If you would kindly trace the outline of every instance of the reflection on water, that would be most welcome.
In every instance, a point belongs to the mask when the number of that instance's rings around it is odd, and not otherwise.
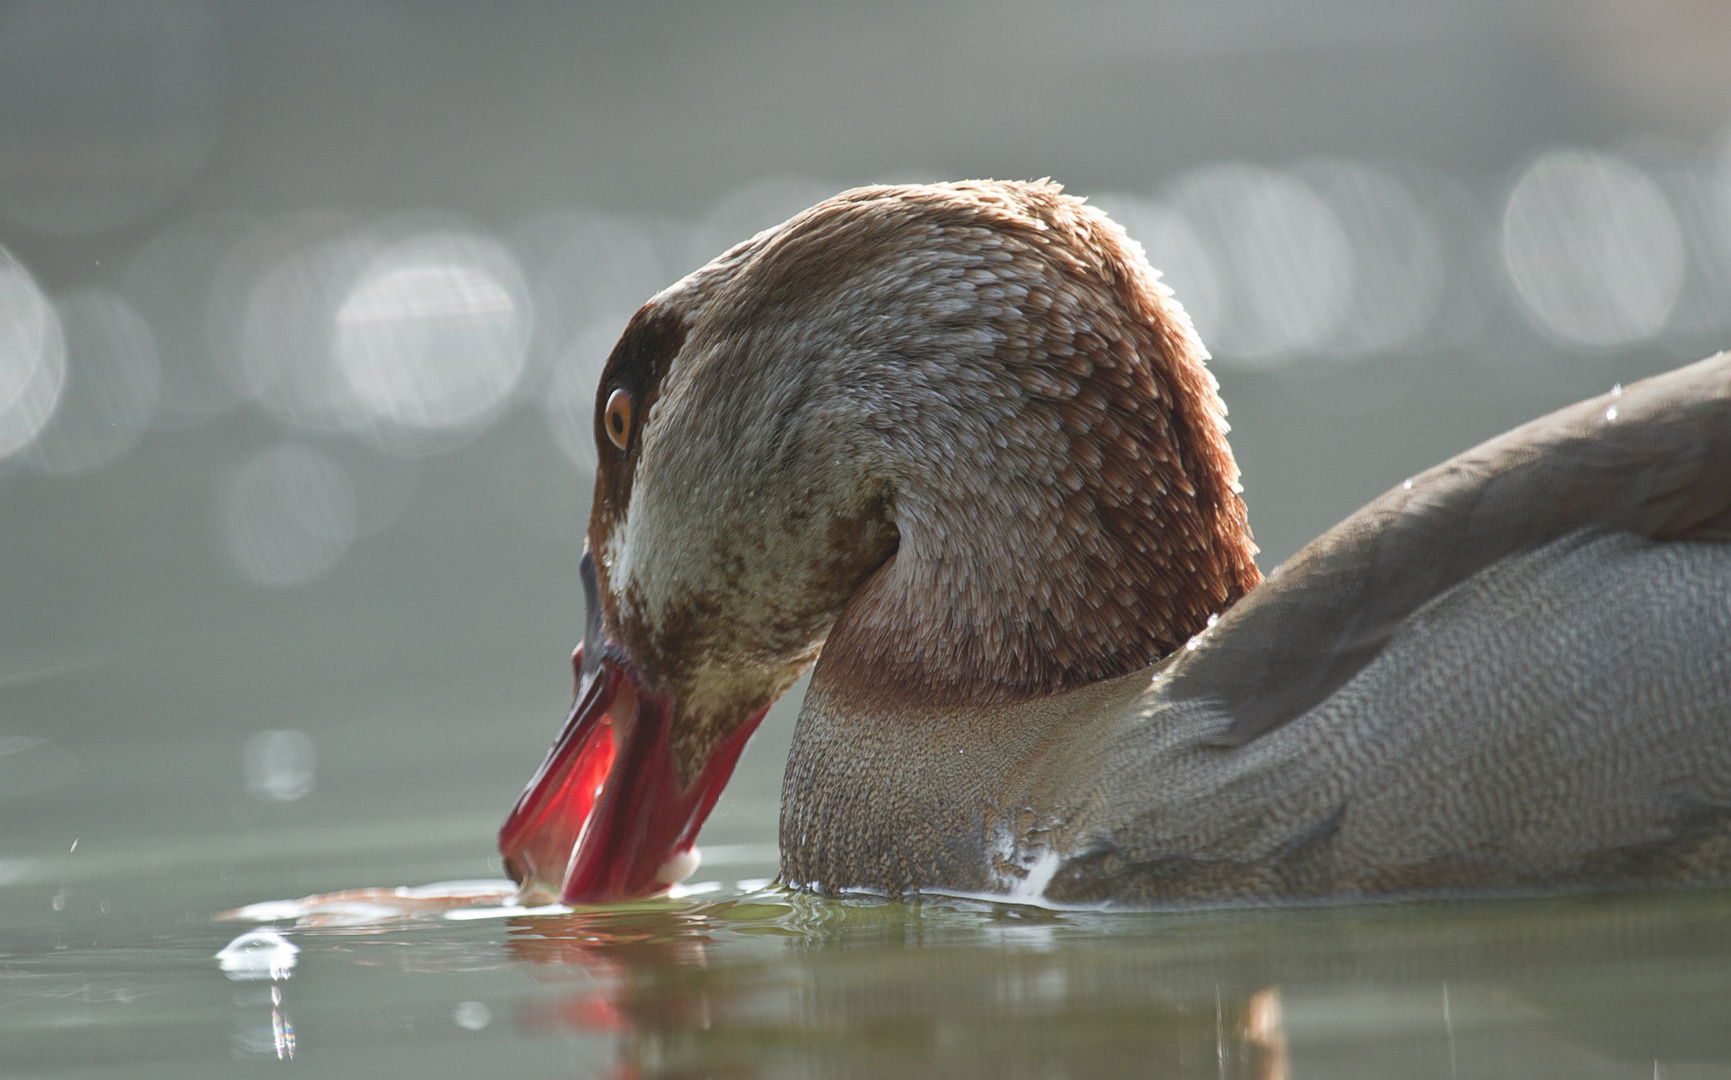
[[[349,1063],[359,1076],[370,1061],[417,1063],[422,1075],[474,1075],[467,1061],[521,1062],[523,1072],[644,1080],[694,1076],[1177,1077],[1731,1076],[1731,893],[1677,893],[1483,903],[1161,913],[1062,912],[952,900],[905,903],[815,898],[772,889],[545,914],[499,915],[500,882],[356,893],[350,920],[309,917],[303,904],[257,905],[249,915],[275,919],[201,955],[189,939],[176,948],[97,952],[74,945],[12,953],[0,989],[0,1070],[42,1063],[47,1029],[112,1029],[155,1009],[159,1058],[187,1075],[222,1061],[190,1036],[214,1018],[225,1021],[229,1057]],[[127,967],[155,967],[153,1002],[125,987]]]
[[[69,883],[41,875],[7,889],[0,952],[0,1075],[228,1076],[238,1060],[294,1061],[322,1076],[490,1076],[500,1074],[619,1078],[740,1077],[1449,1077],[1462,1076],[1731,1077],[1731,892],[1683,892],[1491,902],[1130,913],[1046,910],[942,898],[910,903],[803,896],[731,876],[765,872],[755,845],[724,850],[682,898],[589,909],[512,909],[505,881],[450,882],[424,888],[359,890],[325,898],[317,912],[301,901],[259,904],[214,921],[225,900],[281,887],[272,867],[224,881],[197,865],[164,877],[115,867]]]
[[[1731,1074],[1731,1009],[1722,952],[1694,950],[1701,919],[1722,918],[1724,898],[1667,898],[1522,904],[1493,910],[1420,908],[1196,915],[1081,915],[958,904],[840,903],[768,893],[679,911],[581,913],[515,921],[503,947],[549,983],[570,982],[569,990],[522,1006],[518,1023],[528,1032],[616,1032],[623,1075],[1024,1076],[1283,1076],[1292,1071],[1322,1075],[1630,1075],[1631,1064],[1671,1063],[1664,1075]]]

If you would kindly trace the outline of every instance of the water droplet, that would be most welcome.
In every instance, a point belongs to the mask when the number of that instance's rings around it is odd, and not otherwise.
[[[1219,616],[1218,613],[1211,613],[1207,620],[1206,625],[1210,628],[1216,626],[1219,620]]]
[[[1617,420],[1618,415],[1618,409],[1614,406],[1610,406],[1605,412],[1605,418],[1608,422]]]
[[[470,1000],[458,1003],[453,1010],[453,1020],[458,1026],[471,1031],[481,1031],[492,1022],[492,1010],[483,1002]]]
[[[233,980],[251,980],[268,978],[274,980],[288,978],[297,961],[299,948],[280,934],[269,929],[256,929],[242,934],[233,940],[216,955],[221,970]]]
[[[1620,397],[1623,392],[1623,388],[1620,382],[1613,385],[1610,393],[1613,398]]]
[[[1413,482],[1410,478],[1403,481],[1402,486],[1403,490],[1411,490],[1413,486]]]

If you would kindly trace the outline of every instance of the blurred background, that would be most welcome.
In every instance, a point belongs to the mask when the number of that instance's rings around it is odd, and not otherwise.
[[[0,3],[0,906],[45,903],[121,917],[151,881],[171,905],[191,881],[224,905],[280,893],[497,873],[492,835],[564,718],[582,612],[576,569],[591,486],[593,385],[612,342],[637,304],[733,243],[842,188],[878,181],[1051,176],[1112,212],[1165,273],[1214,353],[1265,569],[1402,477],[1536,414],[1731,344],[1731,7],[1716,0],[989,0],[949,3],[436,4],[157,0]],[[703,839],[717,861],[771,873],[780,766],[794,709],[784,702],[753,747]],[[139,883],[127,897],[101,891],[115,873]]]

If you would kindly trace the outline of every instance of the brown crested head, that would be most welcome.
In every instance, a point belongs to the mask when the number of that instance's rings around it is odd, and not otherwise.
[[[783,691],[827,644],[824,678],[862,701],[950,704],[1023,700],[1131,672],[1172,650],[1259,580],[1220,402],[1189,321],[1119,227],[1053,184],[975,183],[854,189],[748,241],[638,311],[609,360],[597,395],[596,434],[601,460],[588,539],[599,565],[604,625],[651,687],[676,699],[674,743],[696,763],[738,721]]]
[[[762,711],[823,653],[817,676],[831,705],[893,712],[1024,701],[1130,673],[1172,651],[1259,580],[1218,392],[1188,319],[1120,228],[1054,184],[982,182],[853,189],[747,241],[651,300],[632,320],[607,362],[597,394],[595,433],[600,460],[588,537],[600,610],[571,721],[501,835],[509,866],[523,880],[562,881],[566,899],[641,894],[680,860]]]

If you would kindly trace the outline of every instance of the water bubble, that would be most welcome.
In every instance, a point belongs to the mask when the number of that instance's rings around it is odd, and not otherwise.
[[[481,236],[452,232],[417,235],[381,251],[356,281],[336,312],[335,361],[354,398],[375,417],[409,428],[435,430],[469,427],[494,415],[509,396],[524,369],[530,325],[527,297],[515,263],[500,243]]]
[[[310,793],[314,786],[316,773],[316,751],[311,738],[303,732],[291,729],[261,731],[248,738],[243,751],[243,762],[247,791],[255,798],[264,802],[294,802]]]
[[[232,980],[288,979],[297,962],[299,947],[275,931],[267,929],[255,929],[239,935],[215,955],[220,968]]]
[[[1334,212],[1313,190],[1288,174],[1246,165],[1221,165],[1184,176],[1172,189],[1173,202],[1212,254],[1221,279],[1222,307],[1209,346],[1223,361],[1261,367],[1275,366],[1320,343],[1337,327],[1350,308],[1354,275],[1353,249]]]
[[[26,269],[0,246],[0,459],[6,458],[34,441],[56,410],[65,382],[65,343],[59,315]]]
[[[453,1020],[458,1026],[470,1031],[480,1031],[489,1026],[492,1020],[492,1010],[483,1002],[470,1000],[458,1003],[453,1010]]]
[[[1676,217],[1660,189],[1639,170],[1617,157],[1583,152],[1556,152],[1541,158],[1520,178],[1509,197],[1503,217],[1503,256],[1509,279],[1525,313],[1538,328],[1572,344],[1601,347],[1626,344],[1651,337],[1663,327],[1680,294],[1684,277],[1684,251]]]
[[[68,475],[90,471],[112,463],[128,453],[147,429],[157,406],[161,377],[155,341],[145,320],[117,294],[91,289],[63,298],[58,304],[65,335],[68,371],[65,389],[56,412],[28,453],[33,464],[51,474]]]
[[[16,10],[0,29],[0,214],[17,226],[50,234],[90,234],[137,222],[168,205],[203,168],[220,132],[224,59],[220,33],[207,6],[175,0],[37,0]]]
[[[259,454],[235,472],[227,492],[221,526],[228,551],[241,575],[256,584],[280,587],[306,584],[324,575],[344,557],[357,532],[356,491],[345,470],[327,454],[304,444],[287,443]]]

